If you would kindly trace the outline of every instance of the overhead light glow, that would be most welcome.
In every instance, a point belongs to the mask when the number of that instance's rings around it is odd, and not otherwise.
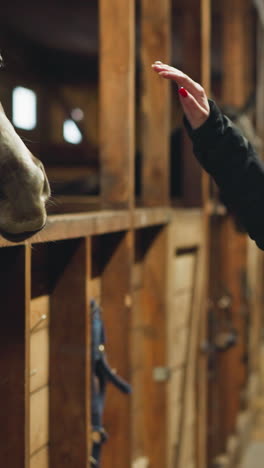
[[[12,120],[15,127],[20,128],[26,130],[32,130],[36,127],[37,123],[37,97],[35,92],[27,88],[18,86],[19,87],[14,88],[12,95]]]
[[[64,121],[63,130],[63,136],[65,141],[72,144],[78,144],[82,142],[82,135],[80,131],[73,120],[69,119]]]

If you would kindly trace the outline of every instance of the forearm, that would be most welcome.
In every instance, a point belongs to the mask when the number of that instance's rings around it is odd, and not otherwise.
[[[220,189],[224,201],[238,217],[240,221],[248,232],[251,237],[255,240],[260,247],[264,249],[264,216],[261,215],[264,208],[264,166],[262,162],[258,157],[251,145],[229,119],[222,114],[214,103],[210,100],[210,115],[208,119],[200,128],[193,130],[185,119],[185,124],[188,132],[193,142],[194,152],[200,163],[208,173],[212,175]]]

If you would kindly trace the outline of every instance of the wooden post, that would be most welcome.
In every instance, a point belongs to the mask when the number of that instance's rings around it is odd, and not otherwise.
[[[214,262],[218,264],[218,271],[214,281],[218,281],[218,292],[219,296],[214,298],[216,302],[220,299],[225,290],[231,295],[232,301],[230,312],[230,318],[239,335],[238,344],[226,353],[218,354],[216,368],[217,376],[218,396],[211,394],[214,400],[218,399],[218,417],[219,431],[217,437],[218,452],[225,452],[227,439],[235,430],[238,413],[241,408],[241,395],[246,383],[247,369],[245,358],[247,350],[247,304],[243,281],[246,277],[247,267],[247,236],[238,232],[234,225],[234,220],[229,217],[225,217],[216,225],[220,236],[217,251],[212,250],[211,254]],[[251,10],[252,6],[250,0],[235,0],[231,3],[225,0],[221,4],[222,26],[222,68],[223,72],[222,87],[222,103],[230,105],[238,109],[244,105],[252,90],[253,71],[251,41],[252,21]],[[216,311],[216,315],[221,319],[221,311]],[[212,236],[217,235],[212,229]]]
[[[223,276],[233,297],[232,312],[232,318],[240,336],[239,344],[221,359],[222,372],[219,378],[222,390],[221,395],[222,402],[220,410],[225,408],[225,417],[222,412],[222,427],[224,440],[233,432],[240,407],[241,393],[246,382],[247,369],[243,358],[247,351],[246,334],[246,321],[241,311],[245,305],[245,294],[242,288],[242,275],[246,274],[247,264],[247,237],[236,232],[233,225],[233,219],[225,219],[222,241],[222,249],[226,248],[228,239],[228,251],[225,256],[223,268]],[[222,102],[238,108],[243,106],[252,90],[253,68],[251,34],[252,23],[251,10],[252,6],[250,0],[234,0],[231,4],[226,0],[222,3],[223,21],[223,81]]]
[[[144,204],[150,206],[167,205],[169,196],[169,158],[170,112],[170,91],[168,82],[156,76],[151,68],[151,64],[156,60],[160,60],[166,63],[170,63],[170,42],[171,38],[170,31],[170,0],[142,0],[141,5],[141,59],[142,77],[141,104],[142,120],[141,124],[142,150],[142,195]]]
[[[135,466],[140,465],[139,460],[147,460],[146,466],[157,468],[161,466],[167,466],[166,457],[167,429],[167,405],[166,400],[167,394],[166,365],[166,320],[167,320],[165,303],[166,293],[166,258],[165,254],[167,247],[167,228],[150,228],[136,232],[136,262],[134,266],[133,291],[133,313],[131,332],[133,399],[132,435],[133,447],[132,460]],[[159,374],[165,373],[164,378],[158,379]]]
[[[75,466],[81,468],[87,467],[89,455],[90,410],[90,319],[87,292],[87,277],[89,277],[90,261],[90,239],[82,239],[56,245],[56,256],[58,273],[50,300],[50,450],[50,465],[55,468],[69,468]]]
[[[100,109],[99,114],[100,136],[101,176],[101,196],[103,207],[108,208],[113,207],[125,208],[133,206],[134,188],[134,139],[135,61],[135,11],[134,1],[112,0],[100,0],[100,92]]]
[[[0,281],[1,302],[0,363],[1,372],[0,387],[0,397],[1,401],[0,422],[2,430],[0,441],[0,465],[4,467],[21,468],[28,468],[29,464],[29,352],[28,348],[29,338],[29,311],[30,289],[30,246],[20,246],[7,249],[1,249],[0,256],[1,260]]]
[[[182,68],[184,72],[192,77],[196,81],[201,82],[202,75],[201,70],[206,68],[202,67],[202,63],[201,59],[202,55],[201,14],[201,8],[202,0],[197,1],[191,0],[187,0],[182,11]],[[192,148],[192,144],[185,130],[183,132],[183,202],[186,207],[192,207],[197,206],[201,207],[202,203],[202,171],[201,167],[193,155]]]
[[[104,236],[100,239],[101,254],[105,261],[101,277],[101,300],[106,337],[106,349],[110,365],[116,370],[118,374],[126,380],[130,382],[130,325],[131,301],[130,289],[131,285],[132,251],[132,240],[131,232],[117,233]],[[109,441],[103,446],[102,466],[113,468],[119,467],[130,468],[131,464],[131,423],[130,412],[132,395],[123,394],[110,384],[107,393],[104,417],[104,426],[109,435]]]
[[[208,360],[206,354],[200,352],[201,343],[205,342],[208,337],[208,310],[207,306],[208,302],[209,286],[209,246],[210,234],[209,217],[207,208],[210,197],[210,179],[207,173],[203,170],[201,183],[203,210],[203,237],[204,247],[202,251],[203,272],[202,297],[201,303],[200,326],[198,344],[198,355],[196,379],[196,387],[198,392],[197,405],[197,429],[196,433],[197,439],[197,468],[204,468],[207,464],[207,445],[208,423]],[[211,84],[211,62],[210,58],[211,54],[211,0],[200,0],[201,36],[201,83],[206,92],[207,96],[210,96]]]

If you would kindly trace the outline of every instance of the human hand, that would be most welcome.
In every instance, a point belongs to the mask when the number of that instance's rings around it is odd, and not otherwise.
[[[207,119],[210,113],[210,109],[207,97],[203,87],[179,70],[175,68],[158,61],[151,66],[161,76],[176,82],[179,87],[178,91],[179,93],[179,98],[184,112],[192,128],[195,129],[199,128]]]

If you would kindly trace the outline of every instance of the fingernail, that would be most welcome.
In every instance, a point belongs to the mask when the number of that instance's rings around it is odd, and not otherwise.
[[[185,98],[189,95],[188,94],[185,88],[181,87],[178,91],[181,96]]]
[[[162,62],[160,61],[155,61],[155,64],[162,64]]]

